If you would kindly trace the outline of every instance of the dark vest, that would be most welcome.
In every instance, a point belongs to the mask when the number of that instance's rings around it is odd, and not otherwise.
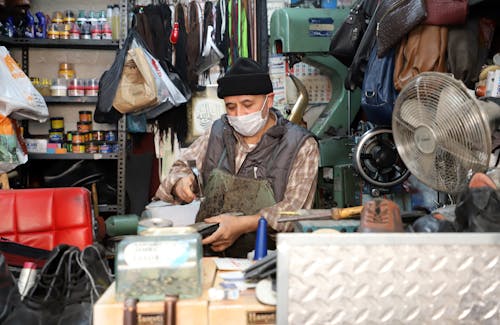
[[[213,123],[209,140],[208,148],[203,165],[202,173],[204,184],[207,184],[210,173],[213,169],[218,168],[226,171],[234,175],[250,178],[267,179],[271,184],[276,202],[282,201],[288,181],[288,177],[295,158],[304,141],[313,135],[307,130],[290,122],[282,116],[280,112],[273,108],[272,111],[277,117],[276,124],[266,131],[254,150],[249,153],[245,159],[238,173],[235,173],[235,149],[237,140],[234,134],[234,129],[229,125],[226,115],[224,115]]]

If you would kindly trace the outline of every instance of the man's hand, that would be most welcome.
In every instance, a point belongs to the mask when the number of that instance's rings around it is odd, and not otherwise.
[[[228,214],[222,214],[217,216],[204,219],[205,222],[210,223],[219,223],[219,228],[214,233],[202,241],[202,245],[210,244],[213,251],[220,252],[218,251],[223,251],[232,245],[242,234],[253,231],[256,231],[258,223],[259,215],[243,216],[236,216]]]
[[[186,203],[191,203],[196,197],[193,191],[195,184],[195,178],[193,174],[188,175],[190,176],[186,176],[178,180],[175,184],[172,191],[176,199]]]

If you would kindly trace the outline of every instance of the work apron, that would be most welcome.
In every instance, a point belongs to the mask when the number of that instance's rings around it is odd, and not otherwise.
[[[204,199],[201,203],[199,211],[196,217],[196,222],[202,221],[206,218],[216,216],[224,213],[240,215],[253,215],[258,213],[262,209],[273,205],[276,203],[271,185],[268,180],[247,178],[233,175],[220,169],[214,169],[209,176],[207,184],[204,188]],[[256,237],[256,232],[250,232],[242,235],[228,248],[223,253],[214,252],[208,247],[204,247],[204,255],[212,255],[247,258],[247,253],[254,249]],[[275,241],[268,236],[268,249],[275,249]]]

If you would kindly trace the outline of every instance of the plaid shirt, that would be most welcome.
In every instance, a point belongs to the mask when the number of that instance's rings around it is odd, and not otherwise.
[[[260,210],[260,214],[266,218],[269,226],[278,232],[293,231],[293,223],[289,222],[283,223],[277,223],[280,216],[280,211],[293,211],[304,208],[306,209],[311,208],[313,201],[317,183],[317,179],[319,158],[319,151],[317,143],[313,138],[308,138],[303,144],[297,154],[292,166],[283,200],[272,206]],[[184,150],[178,160],[175,161],[167,177],[160,185],[155,196],[160,199],[169,202],[176,202],[172,194],[173,185],[181,178],[191,174],[191,170],[188,166],[187,162],[195,159],[198,170],[202,170],[202,165],[208,145],[209,132],[192,143],[190,147]],[[240,135],[235,133],[238,140],[236,149],[235,166],[239,169],[247,155],[256,145],[250,146],[243,141]]]

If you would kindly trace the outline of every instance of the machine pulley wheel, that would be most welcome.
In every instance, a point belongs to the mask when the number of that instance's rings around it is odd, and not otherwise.
[[[386,188],[394,186],[401,183],[409,177],[410,173],[400,157],[393,139],[392,130],[387,128],[373,128],[363,134],[354,149],[353,160],[353,165],[361,177],[366,181],[373,185]]]

